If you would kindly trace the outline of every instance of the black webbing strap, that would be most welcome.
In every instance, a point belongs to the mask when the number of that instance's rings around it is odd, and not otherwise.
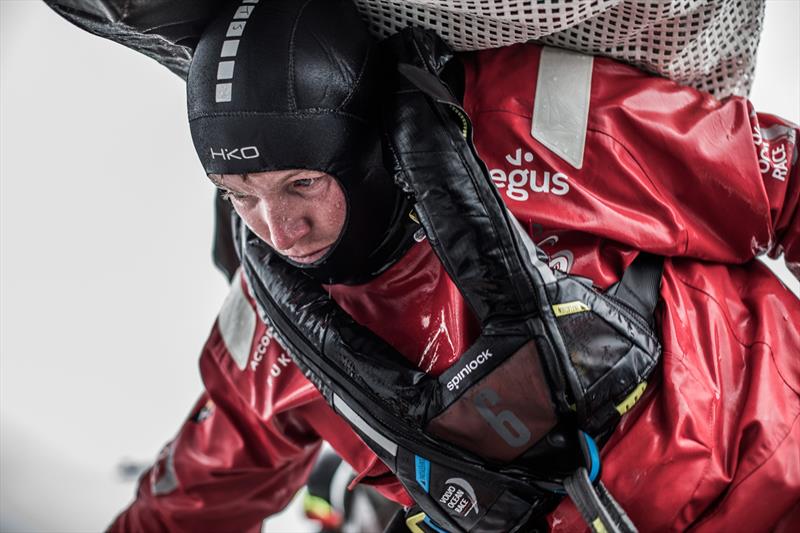
[[[621,526],[623,531],[636,532],[637,530],[631,519],[630,519],[621,506],[613,497],[602,482],[598,482],[595,488],[600,498],[605,504],[607,509],[613,510],[615,516]]]
[[[383,533],[409,533],[409,530],[406,524],[406,519],[407,511],[402,508],[395,512],[392,519],[385,527]]]
[[[658,299],[663,266],[663,257],[644,252],[640,253],[628,267],[619,282],[611,287],[606,294],[616,298],[631,307],[652,324],[652,318]]]
[[[585,520],[595,533],[636,533],[637,530],[629,518],[619,505],[605,488],[602,483],[598,482],[596,487],[590,482],[587,470],[582,467],[564,481],[564,487]]]

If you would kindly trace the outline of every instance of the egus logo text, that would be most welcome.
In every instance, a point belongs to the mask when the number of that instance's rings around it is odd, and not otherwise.
[[[490,176],[498,189],[505,189],[505,194],[509,199],[517,201],[527,201],[531,193],[542,193],[563,196],[569,192],[568,176],[560,172],[541,171],[523,167],[533,162],[535,156],[530,152],[523,152],[520,147],[512,154],[507,154],[505,160],[516,168],[507,172],[502,169],[490,169]]]

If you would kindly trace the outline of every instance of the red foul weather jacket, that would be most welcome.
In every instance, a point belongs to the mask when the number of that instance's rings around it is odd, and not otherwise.
[[[641,531],[797,531],[800,515],[800,303],[754,256],[783,254],[793,274],[800,277],[800,176],[798,172],[797,127],[769,115],[755,113],[747,100],[735,98],[722,101],[611,60],[574,57],[577,75],[563,70],[568,61],[545,62],[541,46],[520,45],[462,56],[466,67],[465,108],[474,123],[475,144],[506,204],[559,269],[590,278],[602,289],[614,284],[640,250],[666,256],[657,317],[663,343],[663,358],[644,397],[623,419],[603,451],[603,480]],[[371,484],[396,502],[411,503],[396,479],[303,376],[257,316],[244,278],[236,280],[202,352],[200,367],[206,389],[187,421],[140,482],[136,501],[114,521],[112,531],[258,531],[262,519],[281,510],[304,483],[323,439],[360,473],[355,482]],[[437,374],[454,362],[478,332],[457,290],[425,241],[415,244],[402,260],[367,285],[330,287],[334,299],[357,320],[373,330],[421,368]],[[548,518],[553,531],[583,531],[585,525],[572,503],[565,500]],[[576,135],[566,138],[538,119],[550,113]],[[572,125],[558,117],[577,116]]]

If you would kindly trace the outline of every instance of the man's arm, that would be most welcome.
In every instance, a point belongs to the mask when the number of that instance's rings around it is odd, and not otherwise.
[[[517,215],[552,229],[574,230],[661,255],[692,257],[715,262],[743,263],[762,253],[783,256],[796,276],[800,276],[800,180],[798,173],[797,127],[768,114],[756,114],[747,100],[738,97],[720,101],[707,94],[608,59],[580,57],[579,62],[592,64],[582,71],[582,85],[558,72],[558,55],[529,45],[481,52],[467,58],[467,85],[465,105],[475,125],[475,143],[506,203]],[[569,162],[556,148],[565,135],[579,148]],[[538,129],[534,116],[551,121],[550,139]],[[584,120],[568,121],[579,111],[587,113]]]
[[[136,499],[111,525],[111,532],[202,531],[260,531],[262,520],[284,508],[308,477],[321,442],[320,437],[308,424],[306,414],[314,412],[314,405],[323,403],[313,387],[289,361],[264,324],[256,318],[237,274],[232,290],[204,347],[200,367],[207,392],[203,394],[177,435],[162,451],[156,463],[140,478]],[[281,373],[280,382],[273,383],[268,377]]]
[[[251,422],[236,414],[231,416],[208,399],[208,395],[204,394],[176,437],[164,447],[157,461],[140,479],[135,501],[117,517],[110,528],[111,532],[204,531],[260,531],[263,519],[280,511],[291,499],[307,477],[319,446],[315,441],[292,443],[284,436],[278,438],[283,445],[280,456],[273,456],[274,449],[265,448],[259,441],[274,435],[278,428],[268,425],[256,433],[248,431]]]
[[[796,278],[800,279],[800,165],[798,161],[800,150],[798,143],[800,139],[800,130],[797,126],[775,116],[763,113],[754,114],[753,135],[759,158],[759,166],[769,199],[771,216],[775,237],[774,244],[768,253],[771,258],[777,258],[782,253],[787,266]]]
[[[721,262],[741,263],[765,252],[774,258],[783,252],[786,264],[800,278],[800,177],[798,173],[797,126],[771,115],[756,113],[749,101],[736,97],[720,101],[705,93],[641,73],[629,67],[598,59],[595,68],[597,78],[593,86],[593,102],[598,104],[598,117],[593,122],[598,134],[610,134],[621,149],[618,158],[626,163],[628,175],[608,175],[609,187],[639,187],[652,192],[662,221],[676,240],[674,254]]]
[[[773,115],[756,112],[749,101],[735,97],[721,102],[692,89],[667,90],[672,82],[659,80],[652,85],[663,93],[657,101],[660,107],[651,114],[643,110],[637,115],[637,129],[626,136],[625,144],[648,177],[664,196],[678,222],[685,230],[685,249],[682,255],[723,262],[743,262],[764,252],[774,259],[783,254],[788,268],[800,279],[800,175],[798,168],[798,127]]]

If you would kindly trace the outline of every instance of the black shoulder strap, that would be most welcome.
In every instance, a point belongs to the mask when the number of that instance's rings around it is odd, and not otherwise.
[[[575,473],[564,481],[564,487],[586,522],[592,529],[593,533],[634,533],[638,531],[624,511],[605,488],[602,482],[598,482],[596,488],[592,483],[585,468],[579,468]]]
[[[564,480],[585,462],[581,434],[590,450],[591,483],[599,482],[599,452],[591,436],[607,434],[638,396],[659,360],[660,344],[646,319],[657,301],[660,260],[644,254],[631,265],[611,297],[596,291],[580,281],[550,269],[521,225],[508,211],[472,144],[470,119],[433,72],[408,63],[398,67],[396,89],[385,111],[386,149],[396,182],[414,196],[415,208],[433,250],[481,324],[481,334],[448,370],[437,377],[420,371],[377,335],[355,322],[318,283],[285,262],[262,241],[240,226],[243,265],[262,317],[273,325],[278,339],[325,398],[397,476],[426,515],[424,523],[454,532],[524,532],[531,518],[543,515],[560,496]],[[601,490],[586,492],[584,479],[573,493],[604,513],[606,524],[627,525],[625,515]]]
[[[663,267],[663,257],[644,252],[641,252],[625,271],[620,281],[609,289],[605,294],[615,298],[634,310],[652,325],[652,319],[658,299]]]

